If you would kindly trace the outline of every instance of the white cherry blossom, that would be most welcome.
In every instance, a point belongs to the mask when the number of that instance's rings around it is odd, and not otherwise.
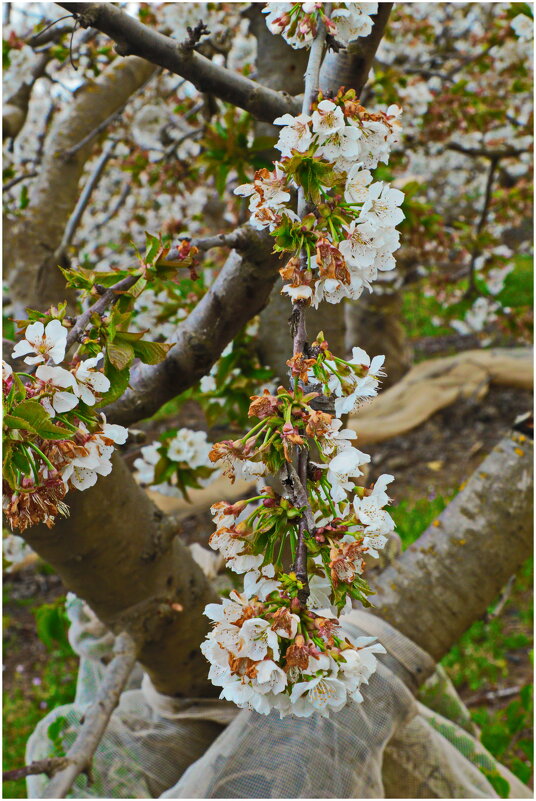
[[[313,135],[310,128],[311,117],[303,113],[294,118],[290,113],[277,118],[273,122],[274,125],[283,125],[277,144],[275,146],[281,153],[282,157],[288,157],[292,156],[292,151],[304,152],[308,149],[312,141]]]
[[[372,180],[372,175],[370,171],[363,169],[357,163],[348,171],[344,196],[345,200],[349,203],[362,203],[367,200],[369,193],[368,186]]]
[[[326,99],[321,101],[318,105],[317,109],[312,113],[312,125],[314,133],[320,133],[326,135],[335,133],[345,127],[344,115],[342,109],[331,101]]]
[[[79,363],[72,372],[76,382],[76,392],[84,403],[89,406],[94,405],[97,400],[95,393],[100,394],[107,392],[110,387],[110,381],[103,373],[98,370],[97,365],[104,355],[100,354],[95,357],[91,358]]]
[[[35,356],[27,356],[24,360],[26,364],[37,364],[50,359],[57,365],[64,359],[66,346],[67,330],[62,324],[60,320],[53,319],[45,327],[41,321],[31,323],[26,329],[24,339],[20,340],[15,346],[12,353],[12,358],[17,358],[34,352]]]
[[[63,413],[72,410],[78,403],[78,397],[72,392],[64,391],[69,388],[76,391],[76,382],[72,374],[60,366],[39,365],[36,371],[36,378],[43,382],[43,390],[50,393],[50,396],[42,397],[40,400],[41,404],[52,418],[57,413]]]
[[[274,658],[279,658],[279,642],[277,634],[272,630],[269,621],[259,618],[252,618],[245,621],[240,630],[240,645],[239,652],[240,656],[246,656],[252,659],[257,660],[264,659],[270,648]]]
[[[368,196],[362,207],[359,221],[368,221],[373,227],[393,227],[400,223],[404,219],[405,215],[399,207],[404,199],[404,194],[399,190],[390,187],[382,182],[375,182],[369,189]]]

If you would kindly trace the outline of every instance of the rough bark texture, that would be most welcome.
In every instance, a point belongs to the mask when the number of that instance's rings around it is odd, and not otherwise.
[[[65,280],[58,269],[54,253],[60,244],[71,213],[75,207],[79,192],[78,186],[84,167],[94,145],[94,139],[69,157],[65,157],[65,152],[78,143],[104,120],[123,106],[133,92],[141,86],[155,70],[155,66],[142,59],[130,58],[115,61],[94,81],[87,82],[77,93],[73,101],[56,121],[48,137],[39,174],[33,185],[29,204],[23,216],[9,225],[4,236],[4,263],[6,271],[10,276],[10,295],[17,308],[27,306],[44,309],[65,297]]]
[[[16,138],[22,129],[26,120],[28,111],[29,103],[35,81],[44,74],[47,65],[50,57],[45,53],[38,60],[32,69],[30,77],[22,83],[14,95],[6,99],[2,114],[2,135],[3,139],[10,138]]]
[[[66,587],[88,602],[101,621],[115,633],[127,631],[139,645],[139,658],[157,690],[164,694],[193,697],[210,695],[216,692],[207,679],[207,663],[198,648],[208,630],[208,620],[203,615],[204,605],[218,599],[204,575],[178,537],[172,537],[163,515],[138,486],[120,457],[115,455],[112,474],[99,479],[95,487],[83,492],[71,491],[68,496],[71,516],[60,521],[50,530],[42,526],[25,531],[25,538],[41,557],[50,564],[61,577]]]
[[[442,658],[474,620],[484,613],[508,579],[530,555],[532,550],[533,492],[533,443],[521,434],[512,433],[502,439],[471,477],[464,488],[416,542],[405,551],[392,565],[382,572],[373,585],[377,595],[372,597],[375,607],[370,611],[386,620],[438,660]]]

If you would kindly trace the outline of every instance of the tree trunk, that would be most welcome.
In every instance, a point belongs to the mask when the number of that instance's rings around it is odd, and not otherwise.
[[[135,90],[141,87],[156,69],[154,65],[142,59],[133,57],[114,61],[96,80],[87,82],[77,93],[64,115],[57,119],[49,134],[39,174],[32,189],[29,205],[23,217],[9,225],[4,236],[4,262],[10,285],[10,296],[14,303],[17,315],[23,307],[45,309],[66,297],[65,281],[57,266],[55,253],[61,242],[66,225],[78,199],[80,178],[95,143],[94,138],[69,157],[66,153],[111,115],[122,107]]]
[[[354,88],[359,97],[368,78],[375,55],[384,33],[394,3],[379,3],[378,12],[374,17],[374,24],[370,35],[350,43],[346,49],[338,53],[332,50],[328,51],[323,63],[320,75],[321,88],[325,92],[336,93],[342,85],[347,89]]]
[[[485,612],[509,577],[515,573],[532,552],[533,486],[532,463],[534,444],[522,435],[513,432],[501,440],[471,477],[464,488],[416,542],[412,545],[390,566],[382,572],[373,584],[376,596],[371,597],[376,606],[370,611],[386,620],[438,660],[444,656],[469,626]]]
[[[104,624],[114,632],[126,631],[138,642],[139,658],[157,691],[167,695],[193,697],[217,694],[217,690],[207,681],[208,664],[198,648],[210,627],[203,611],[206,604],[217,600],[217,596],[187,548],[169,527],[163,515],[138,486],[121,458],[115,454],[113,471],[109,476],[100,478],[95,486],[85,492],[71,491],[67,497],[71,513],[69,518],[61,520],[50,530],[42,526],[28,529],[23,536],[40,556],[54,567],[67,588],[86,601]]]

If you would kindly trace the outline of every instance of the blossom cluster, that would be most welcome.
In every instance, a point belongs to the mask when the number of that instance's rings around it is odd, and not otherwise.
[[[321,333],[308,349],[308,357],[298,354],[287,361],[294,383],[293,391],[280,386],[273,395],[267,390],[251,399],[249,415],[259,421],[239,440],[215,443],[209,456],[212,462],[221,462],[227,477],[259,478],[272,472],[281,476],[289,473],[297,448],[310,451],[306,483],[307,499],[300,501],[289,492],[282,495],[267,486],[256,496],[233,503],[218,502],[211,509],[216,528],[208,544],[223,555],[229,569],[244,576],[244,594],[207,609],[207,615],[217,623],[202,649],[212,665],[209,678],[223,690],[221,696],[264,714],[275,708],[284,714],[306,715],[342,708],[348,696],[361,701],[357,676],[368,679],[376,663],[368,654],[384,651],[378,644],[363,651],[340,638],[338,616],[351,608],[351,598],[370,606],[366,596],[370,591],[364,577],[367,557],[376,558],[395,526],[385,507],[390,503],[386,490],[393,477],[384,473],[371,487],[356,486],[354,480],[363,477],[363,468],[371,458],[354,446],[355,432],[344,428],[340,416],[377,394],[384,357],[370,358],[363,349],[354,348],[350,360],[334,357]],[[287,547],[294,565],[305,501],[311,513],[306,540],[309,597],[305,606],[296,601],[303,584],[293,569],[285,573],[284,556]],[[321,395],[333,407],[334,414],[313,407]],[[287,620],[287,635],[279,627],[279,615]],[[258,656],[251,639],[264,643]],[[300,664],[293,663],[294,654],[300,653]]]
[[[98,415],[93,408],[110,387],[110,381],[98,368],[103,354],[84,360],[73,361],[69,369],[59,366],[65,357],[68,330],[59,319],[52,319],[46,325],[39,320],[28,324],[23,338],[14,346],[13,358],[23,358],[33,373],[15,372],[3,361],[2,382],[5,415],[4,422],[3,509],[10,526],[21,531],[40,522],[51,527],[57,514],[68,514],[63,499],[70,488],[84,490],[94,485],[99,475],[108,475],[112,470],[111,458],[115,445],[126,442],[128,430],[122,426],[109,424],[103,414]]]
[[[214,684],[222,688],[220,696],[235,703],[238,707],[252,709],[266,715],[273,709],[278,710],[281,717],[291,714],[300,717],[308,717],[316,712],[324,716],[343,708],[349,697],[359,702],[363,700],[360,689],[376,669],[376,653],[384,653],[385,649],[371,638],[363,637],[351,642],[341,633],[338,621],[301,608],[294,598],[292,577],[282,577],[282,583],[265,581],[267,586],[264,592],[252,596],[235,592],[220,604],[208,604],[204,613],[216,624],[200,648],[211,664],[209,677]]]
[[[395,268],[394,252],[399,248],[399,234],[395,227],[405,218],[400,206],[404,198],[403,193],[382,181],[375,181],[371,172],[380,162],[387,163],[392,145],[398,141],[400,108],[393,105],[384,112],[369,113],[356,99],[355,91],[341,92],[333,99],[323,98],[320,92],[311,114],[285,115],[273,121],[282,127],[276,147],[281,151],[281,160],[275,162],[273,171],[264,168],[256,172],[253,182],[236,187],[235,194],[249,198],[250,224],[257,229],[267,228],[275,239],[275,251],[291,253],[291,258],[280,272],[285,282],[283,290],[294,301],[302,301],[317,306],[322,299],[335,304],[345,297],[357,299],[365,288],[370,289],[379,272]],[[292,207],[297,189],[304,192],[308,212],[301,219]]]
[[[184,428],[174,431],[167,431],[160,442],[154,442],[141,448],[141,456],[134,461],[138,479],[142,485],[148,486],[163,495],[178,497],[188,497],[187,488],[199,488],[205,486],[216,477],[217,471],[207,466],[211,446],[208,442],[206,432]]]
[[[327,4],[320,2],[293,3],[289,2],[273,2],[266,5],[264,11],[268,28],[274,34],[281,34],[287,43],[297,50],[311,45],[319,29],[319,24],[323,23],[330,39],[340,45],[347,45],[351,40],[370,35],[373,23],[371,17],[378,13],[378,2],[338,2]],[[329,6],[329,17],[327,12]]]

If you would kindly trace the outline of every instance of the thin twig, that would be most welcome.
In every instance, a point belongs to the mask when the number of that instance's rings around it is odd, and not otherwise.
[[[490,162],[490,166],[487,179],[484,202],[480,217],[476,228],[475,237],[478,239],[486,223],[490,206],[494,179],[499,162],[499,158],[492,158]],[[470,297],[476,294],[476,284],[475,273],[476,261],[481,254],[482,250],[477,241],[476,241],[471,254],[471,259],[469,267],[469,283],[466,296]]]
[[[490,613],[486,612],[485,618],[485,622],[489,622],[491,620],[500,616],[505,606],[510,598],[516,577],[514,573],[509,579],[502,591],[496,606],[492,610]]]
[[[16,781],[31,775],[45,774],[50,777],[67,766],[69,761],[64,757],[40,759],[20,768],[9,770],[3,772],[3,782]]]
[[[482,157],[491,160],[498,160],[504,158],[512,158],[531,152],[530,148],[521,148],[509,147],[493,149],[489,149],[484,147],[467,147],[454,142],[452,142],[446,145],[445,149],[455,151],[471,157]]]
[[[55,254],[56,259],[59,260],[70,244],[72,240],[93,192],[100,179],[117,143],[115,140],[108,140],[105,145],[101,154],[83,190],[66,226],[61,242]]]
[[[78,317],[74,325],[68,332],[66,343],[66,352],[76,342],[78,342],[80,337],[88,326],[91,318],[94,314],[100,315],[121,296],[121,294],[131,288],[139,278],[139,275],[128,275],[112,287],[108,288],[96,302]]]
[[[246,110],[258,119],[270,122],[276,117],[288,112],[296,113],[296,100],[284,92],[279,92],[263,86],[238,73],[215,64],[209,59],[171,38],[151,29],[111,3],[94,3],[79,2],[58,4],[63,8],[77,15],[83,28],[94,27],[111,37],[116,43],[115,51],[120,55],[138,55],[192,82],[200,92],[206,92]]]
[[[75,742],[66,755],[69,765],[56,774],[46,788],[42,797],[49,798],[65,798],[79,774],[88,769],[96,749],[103,736],[109,721],[136,661],[137,651],[134,640],[124,631],[117,637],[114,650],[115,656],[108,666],[102,682],[96,695],[94,703],[88,711]]]
[[[132,191],[132,184],[130,180],[127,180],[123,185],[118,200],[103,220],[95,225],[91,232],[92,233],[96,233],[108,223],[117,213]]]
[[[93,315],[100,315],[111,305],[118,300],[122,293],[131,288],[139,278],[138,274],[126,276],[115,285],[105,290],[98,300],[77,318],[75,323],[68,333],[66,344],[66,352],[76,342],[80,341],[80,337],[86,329]],[[221,234],[211,237],[189,240],[193,246],[197,247],[202,251],[206,251],[216,247],[226,247],[238,249],[242,246],[247,247],[249,227],[245,226],[243,228],[239,228],[227,234]],[[167,254],[164,260],[170,262],[180,258],[179,247],[174,247]],[[189,239],[187,236],[182,239]]]
[[[467,707],[472,706],[476,706],[484,704],[488,704],[517,695],[520,691],[521,687],[517,686],[515,687],[501,689],[478,694],[464,700],[464,702]]]
[[[298,593],[298,599],[304,607],[310,593],[308,584],[306,535],[313,527],[313,519],[307,494],[308,450],[304,447],[298,453],[298,472],[289,469],[289,475],[295,499],[305,508],[298,525],[298,535],[294,568],[298,579],[303,586]],[[302,109],[302,114],[309,114],[311,106],[317,95],[319,87],[319,77],[326,36],[325,26],[320,22],[317,34],[312,44],[305,74],[305,82]],[[291,327],[293,339],[293,356],[305,352],[306,344],[305,305],[299,301],[292,306]],[[301,186],[298,191],[297,208],[298,215],[303,218],[307,212],[307,202],[304,190]],[[302,250],[301,257],[302,261],[306,261],[307,255]]]
[[[39,174],[35,171],[31,172],[23,175],[20,175],[3,185],[2,190],[4,191],[8,191],[19,183],[24,180],[34,178]]]

